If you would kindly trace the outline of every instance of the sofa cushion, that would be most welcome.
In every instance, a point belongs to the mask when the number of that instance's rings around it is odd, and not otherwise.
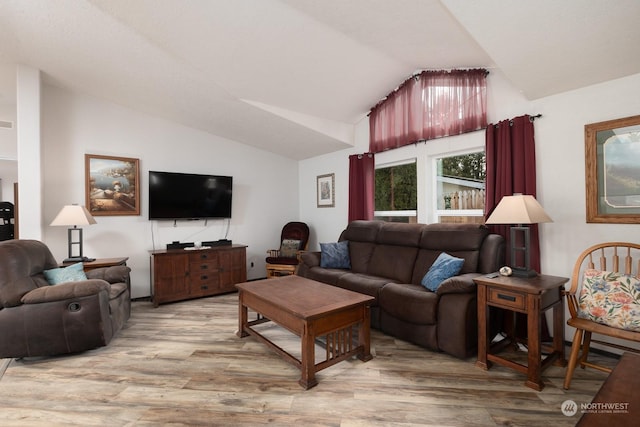
[[[356,273],[367,273],[373,252],[376,245],[370,242],[365,242],[349,241],[349,246],[351,266],[351,270]]]
[[[391,282],[391,279],[384,277],[380,277],[356,273],[349,273],[339,277],[336,285],[342,288],[368,295],[378,298],[379,292],[382,287]]]
[[[438,304],[439,296],[420,285],[391,283],[384,286],[380,291],[379,300],[379,304],[382,310],[392,316],[409,323],[421,325],[428,325],[437,323]]]
[[[350,269],[351,267],[349,251],[349,241],[341,241],[343,242],[331,243],[320,243],[321,251],[321,257],[320,266],[324,268],[329,268]]]
[[[385,223],[381,221],[371,221],[357,220],[349,223],[346,229],[342,233],[339,240],[344,240],[375,243],[377,236],[380,229]]]
[[[332,285],[337,285],[338,281],[342,276],[346,274],[350,274],[349,270],[341,269],[332,269],[322,268],[317,266],[309,269],[305,276],[306,278],[320,282]]]
[[[476,272],[478,268],[479,252],[483,242],[489,232],[487,227],[474,224],[430,224],[424,226],[420,240],[419,246],[423,249],[440,252],[445,252],[453,256],[466,259],[460,273],[465,273]]]
[[[441,283],[445,280],[457,275],[461,269],[464,262],[464,259],[454,257],[444,252],[442,252],[431,266],[423,278],[421,284],[431,291],[436,292]]]
[[[410,282],[414,265],[418,251],[417,247],[410,247],[379,244],[374,248],[368,271],[370,275],[392,279],[397,282],[406,283]]]
[[[50,285],[55,285],[63,283],[87,280],[87,277],[84,271],[83,263],[79,262],[66,267],[44,270],[43,273],[46,279]]]
[[[380,244],[402,246],[410,246],[417,247],[419,244],[424,224],[389,223],[385,223],[380,229],[377,235],[376,243]]]

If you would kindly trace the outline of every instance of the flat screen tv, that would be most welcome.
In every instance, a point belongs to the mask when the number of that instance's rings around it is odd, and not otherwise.
[[[215,218],[231,218],[232,206],[232,176],[207,175],[154,171],[149,171],[149,190],[148,203],[150,220],[202,219]]]

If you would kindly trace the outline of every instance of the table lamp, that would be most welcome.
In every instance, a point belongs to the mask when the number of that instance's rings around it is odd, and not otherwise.
[[[87,209],[83,206],[75,204],[71,205],[65,205],[54,219],[50,225],[53,226],[74,226],[68,229],[68,258],[63,261],[63,263],[78,262],[86,262],[96,260],[83,256],[83,230],[77,226],[96,224],[96,221]],[[73,246],[78,246],[78,254],[74,255]],[[73,239],[75,233],[77,240]]]
[[[515,194],[512,196],[504,196],[494,210],[487,220],[485,224],[499,224],[512,225],[510,229],[511,263],[511,268],[514,276],[521,277],[534,277],[539,274],[530,268],[530,228],[524,224],[535,224],[540,223],[553,222],[552,220],[533,196],[520,194]],[[523,265],[518,265],[517,251],[522,252],[522,259]],[[518,246],[516,239],[519,232],[522,236],[522,246]]]

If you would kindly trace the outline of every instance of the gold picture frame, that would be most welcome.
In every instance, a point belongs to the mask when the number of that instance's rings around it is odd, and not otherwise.
[[[89,154],[85,154],[85,205],[90,212],[94,216],[140,215],[140,180],[139,159]]]
[[[335,207],[335,173],[317,176],[317,208]]]
[[[618,119],[589,124],[585,125],[585,167],[586,189],[586,223],[640,223],[640,115]]]

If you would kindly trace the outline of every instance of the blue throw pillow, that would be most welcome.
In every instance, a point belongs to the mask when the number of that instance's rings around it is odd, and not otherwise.
[[[435,292],[443,281],[458,274],[462,268],[464,263],[464,259],[454,257],[443,252],[439,256],[422,279],[421,284],[431,291]]]
[[[320,243],[321,251],[321,255],[320,266],[324,268],[332,268],[351,269],[348,241],[341,241],[343,242],[331,243]]]
[[[43,272],[46,279],[50,285],[54,285],[62,283],[77,281],[87,280],[87,278],[83,268],[83,263],[79,262],[63,268],[59,268],[47,270]]]

